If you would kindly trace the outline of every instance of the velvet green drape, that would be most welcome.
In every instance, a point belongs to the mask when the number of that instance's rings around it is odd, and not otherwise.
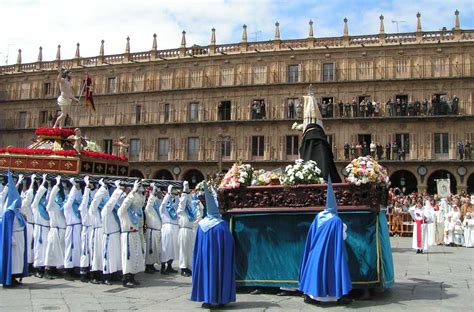
[[[315,216],[315,213],[272,213],[270,214],[255,214],[235,215],[230,217],[231,228],[234,236],[237,261],[236,279],[238,286],[256,286],[297,287],[301,259],[309,227]],[[393,263],[385,215],[381,218],[378,213],[368,212],[340,212],[339,216],[348,227],[346,245],[347,256],[352,281],[354,288],[376,287],[380,285],[391,287],[387,282],[393,283]],[[388,253],[389,257],[383,256]]]

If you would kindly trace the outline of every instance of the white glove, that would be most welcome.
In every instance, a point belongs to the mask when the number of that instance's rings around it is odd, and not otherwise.
[[[183,192],[189,192],[190,190],[189,186],[189,182],[188,181],[184,181],[183,184]]]
[[[45,186],[47,179],[46,181],[47,175],[48,174],[43,174],[42,177],[42,186]]]
[[[104,187],[105,187],[105,183],[103,178],[102,177],[99,181],[99,184]]]
[[[70,179],[69,177],[69,182],[74,186],[76,184],[74,180],[75,179],[71,177]]]
[[[59,185],[61,180],[61,176],[60,178],[59,174],[56,178],[56,185]]]
[[[136,180],[134,183],[134,185],[132,191],[134,193],[136,193],[138,191],[139,185],[140,184],[139,180]]]
[[[167,191],[167,192],[169,195],[172,191],[173,186],[171,185],[169,185]]]
[[[154,189],[155,189],[155,185],[156,185],[153,181],[150,185],[151,188]]]
[[[89,186],[89,176],[85,176],[84,179],[84,183],[85,181],[86,186]]]
[[[24,178],[24,175],[23,174],[19,174],[17,184],[18,182],[18,184],[22,182]]]
[[[117,189],[118,187],[119,189],[121,181],[120,180],[116,180],[114,183]]]

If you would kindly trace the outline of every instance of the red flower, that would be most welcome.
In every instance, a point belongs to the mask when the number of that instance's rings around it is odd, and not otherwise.
[[[9,147],[7,148],[0,148],[0,153],[20,154],[33,155],[47,155],[70,156],[77,156],[77,152],[74,150],[69,150],[55,151],[48,149],[37,149],[21,148]],[[106,154],[107,153],[98,152],[82,151],[82,155],[88,156],[94,158],[100,158],[108,160],[113,160],[126,161],[129,160],[125,157],[118,156]]]
[[[59,137],[66,138],[72,135],[74,135],[74,130],[69,128],[37,128],[35,132],[36,136],[53,137]]]

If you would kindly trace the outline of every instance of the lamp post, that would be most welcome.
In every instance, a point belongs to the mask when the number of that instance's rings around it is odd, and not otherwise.
[[[222,172],[223,162],[223,145],[221,144],[232,141],[230,140],[232,139],[228,136],[224,136],[220,131],[216,139],[212,141],[216,142],[218,157],[218,174],[219,176]]]

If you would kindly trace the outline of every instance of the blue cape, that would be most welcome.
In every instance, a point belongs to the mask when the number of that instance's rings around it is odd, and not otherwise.
[[[207,186],[207,184],[204,184],[204,189],[207,212],[206,217],[199,222],[199,226],[202,231],[207,232],[215,226],[223,221],[223,220],[219,211],[217,199],[215,193],[211,195]]]
[[[236,264],[234,244],[234,240],[227,222],[223,221],[217,224],[204,233],[201,227],[198,227],[193,256],[192,277],[192,287],[191,300],[213,304],[225,304],[236,301],[236,287],[235,278]]]
[[[1,226],[0,253],[0,284],[9,286],[12,282],[12,238],[13,226],[15,218],[19,219],[20,224],[23,224],[24,228],[23,235],[24,233],[24,238],[23,271],[21,276],[24,277],[28,276],[27,246],[27,229],[23,218],[19,212],[19,208],[21,207],[21,198],[13,182],[11,171],[8,174],[8,181],[9,189],[7,201],[7,208],[4,213]]]
[[[311,295],[314,297],[325,297],[329,296],[338,298],[349,293],[352,288],[352,284],[347,262],[343,237],[343,222],[336,214],[318,227],[318,220],[320,216],[319,213],[311,225],[308,234],[302,260],[299,281],[299,288],[303,293]]]

